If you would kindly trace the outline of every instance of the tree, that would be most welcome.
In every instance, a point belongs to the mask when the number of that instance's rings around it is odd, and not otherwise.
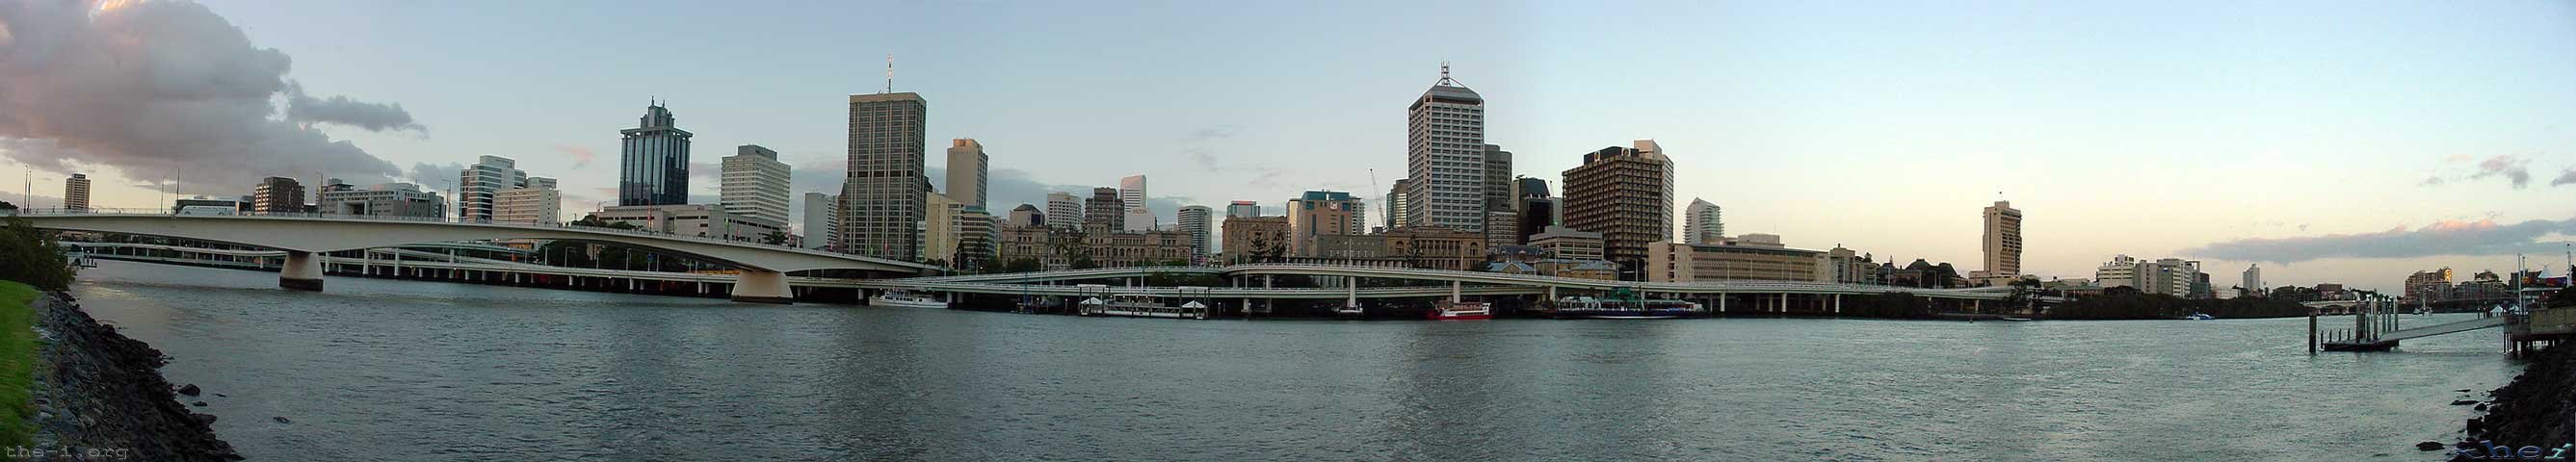
[[[1038,259],[1023,257],[1013,259],[1005,263],[1002,269],[1003,272],[1019,273],[1024,272],[1034,272],[1042,269],[1042,264]]]
[[[2142,294],[2137,288],[2130,286],[2115,286],[2104,289],[2103,296],[2132,296]]]
[[[765,244],[774,245],[783,245],[789,240],[789,236],[782,231],[772,231],[761,236],[761,242]]]
[[[2576,307],[2576,286],[2571,286],[2557,291],[2546,304],[2547,307],[2553,308]]]
[[[1070,269],[1087,269],[1098,268],[1099,266],[1092,258],[1091,256],[1086,253],[1078,255],[1071,259]]]
[[[11,216],[6,219],[6,229],[0,229],[0,279],[20,282],[45,290],[66,290],[73,278],[73,270],[69,267],[59,243],[47,232],[36,228],[25,217]]]

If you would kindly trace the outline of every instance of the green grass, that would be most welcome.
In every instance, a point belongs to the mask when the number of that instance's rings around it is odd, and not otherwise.
[[[41,295],[35,288],[18,282],[0,281],[0,447],[26,447],[32,443],[34,427],[30,420],[35,413],[30,387],[35,365],[40,362],[37,353],[38,339],[32,324],[36,318],[31,303]]]

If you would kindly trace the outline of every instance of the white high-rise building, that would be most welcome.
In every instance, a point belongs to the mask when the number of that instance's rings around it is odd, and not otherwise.
[[[1118,193],[1124,207],[1123,230],[1130,232],[1141,232],[1157,229],[1156,218],[1147,205],[1147,178],[1141,174],[1121,178]]]
[[[838,200],[837,196],[809,191],[803,195],[805,206],[802,214],[802,233],[804,247],[815,249],[829,249],[832,243],[839,242],[834,231],[838,229],[838,221],[836,217]]]
[[[979,141],[969,138],[952,139],[952,146],[946,151],[947,161],[944,193],[953,200],[966,206],[978,208],[989,208],[987,201],[987,173],[989,158]]]
[[[2258,295],[2266,293],[2265,284],[2262,279],[2261,272],[2258,264],[2252,264],[2242,273],[2242,281],[2240,287],[2250,293]]]
[[[1064,192],[1053,192],[1047,195],[1047,203],[1044,216],[1046,224],[1051,227],[1079,230],[1085,222],[1084,202],[1072,194]]]
[[[540,224],[560,224],[561,193],[555,188],[556,182],[553,178],[531,177],[526,186],[506,190],[496,195],[494,209],[494,221],[501,223]]]
[[[1191,205],[1182,207],[1178,210],[1176,220],[1179,230],[1189,236],[1192,250],[1193,261],[1210,254],[1211,239],[1210,221],[1213,208],[1201,205]]]
[[[790,205],[789,186],[791,170],[788,165],[777,160],[777,152],[759,145],[742,145],[737,148],[737,154],[722,159],[720,183],[720,202],[729,215],[743,219],[753,220],[783,228],[790,221]]]
[[[1482,232],[1486,218],[1486,196],[1484,190],[1489,179],[1484,132],[1484,101],[1480,95],[1451,79],[1444,63],[1440,79],[1408,107],[1408,187],[1396,207],[1406,214],[1402,222],[1407,227],[1438,225],[1471,232]]]
[[[1684,243],[1696,245],[1716,244],[1724,241],[1724,230],[1722,222],[1722,207],[1697,197],[1686,209],[1686,220],[1684,226]]]
[[[515,161],[509,158],[485,155],[479,157],[477,163],[465,167],[461,172],[457,188],[460,221],[493,221],[495,200],[500,192],[511,189],[526,186],[529,176],[523,171],[515,168]]]

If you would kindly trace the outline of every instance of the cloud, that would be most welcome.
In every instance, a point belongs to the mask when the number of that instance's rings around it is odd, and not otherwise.
[[[411,116],[398,104],[371,103],[356,101],[344,96],[334,96],[327,98],[314,98],[307,95],[300,84],[290,81],[287,85],[285,92],[288,96],[287,120],[308,123],[329,123],[361,128],[371,131],[408,130],[426,135],[427,128],[414,122]]]
[[[694,187],[699,186],[711,186],[716,185],[720,182],[722,173],[720,164],[703,162],[691,162],[689,166],[689,175]]]
[[[2433,177],[2429,177],[2422,181],[2418,186],[2439,186],[2445,184],[2445,180],[2437,176]]]
[[[2550,182],[2551,187],[2572,184],[2576,184],[2576,168],[2571,168],[2562,172],[2562,174]]]
[[[264,176],[315,173],[365,182],[368,177],[395,177],[404,173],[396,165],[293,119],[361,127],[405,127],[412,123],[399,107],[332,98],[297,97],[285,76],[292,60],[279,50],[255,47],[239,29],[201,4],[189,2],[135,2],[93,13],[86,2],[66,1],[0,1],[0,26],[10,37],[0,48],[0,147],[6,156],[47,171],[70,172],[84,165],[112,167],[134,177],[160,177],[153,173],[185,168],[190,181],[247,186]],[[284,93],[288,102],[309,101],[300,114],[291,106],[283,115],[273,101]]]
[[[2296,226],[2299,232],[2305,232],[2309,230],[2310,224],[2303,223]]]
[[[1230,125],[1219,125],[1217,126],[1203,127],[1192,131],[1188,137],[1189,141],[1206,141],[1218,139],[1231,138],[1239,131],[1238,127]]]
[[[2500,176],[2509,179],[2514,188],[2519,189],[2525,188],[2532,178],[2527,168],[2528,160],[2517,156],[2505,155],[2499,155],[2482,161],[2478,164],[2479,172],[2471,175],[2469,179],[2481,179]]]
[[[596,157],[595,151],[585,147],[566,145],[553,145],[552,149],[567,156],[573,160],[575,168],[579,168],[586,167],[592,163]]]
[[[407,177],[412,182],[427,188],[441,188],[453,185],[461,179],[461,172],[465,167],[460,163],[450,163],[443,164],[415,163],[409,170]]]
[[[2179,251],[2186,255],[2229,260],[2290,263],[2329,258],[2407,258],[2446,255],[2503,255],[2518,252],[2546,252],[2556,249],[2537,240],[2552,234],[2576,234],[2576,217],[2566,220],[2532,220],[2514,224],[2498,224],[2492,218],[2476,221],[2443,220],[2411,231],[2401,226],[2383,232],[2284,238],[2255,238],[2213,243]]]

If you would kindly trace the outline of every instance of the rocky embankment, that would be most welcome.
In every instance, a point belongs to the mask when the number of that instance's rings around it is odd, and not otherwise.
[[[2481,417],[2470,419],[2466,425],[2466,441],[2455,443],[2452,447],[2480,452],[2492,452],[2492,446],[2522,447],[2537,446],[2546,453],[2571,443],[2570,438],[2576,438],[2576,348],[2562,345],[2544,350],[2533,356],[2524,373],[2507,385],[2490,392],[2490,400],[2476,405],[2484,412]],[[2469,460],[2464,456],[2454,460]]]
[[[228,443],[217,438],[210,426],[215,416],[191,412],[157,369],[167,361],[163,354],[145,343],[124,336],[88,316],[66,295],[53,293],[34,301],[35,323],[43,340],[38,348],[33,399],[37,411],[35,445],[56,460],[241,461]],[[184,392],[191,394],[200,392],[190,385]]]

